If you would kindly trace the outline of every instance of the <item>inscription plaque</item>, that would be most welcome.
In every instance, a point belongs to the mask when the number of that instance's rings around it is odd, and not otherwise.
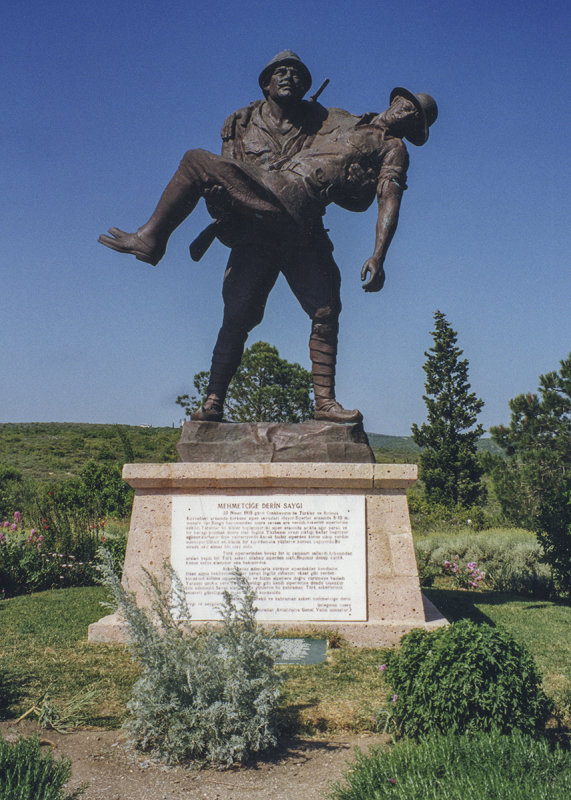
[[[230,586],[232,569],[240,569],[257,593],[258,620],[263,621],[366,621],[366,575],[365,498],[357,495],[285,495],[175,495],[172,499],[171,563],[186,588],[188,602],[193,620],[218,620],[222,591]]]

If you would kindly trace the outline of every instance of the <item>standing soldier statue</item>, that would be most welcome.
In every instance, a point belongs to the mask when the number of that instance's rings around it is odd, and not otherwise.
[[[139,260],[156,265],[165,252],[169,236],[203,197],[214,222],[191,244],[191,256],[197,261],[215,237],[231,248],[223,285],[224,317],[213,352],[207,398],[191,418],[200,421],[221,421],[227,388],[240,363],[248,333],[261,322],[269,294],[281,271],[312,323],[309,345],[313,376],[316,419],[340,423],[362,422],[361,411],[344,409],[335,398],[335,375],[340,297],[340,272],[332,256],[333,246],[322,224],[326,206],[332,202],[350,211],[365,211],[377,197],[378,213],[374,251],[361,270],[364,291],[377,292],[384,286],[384,259],[397,226],[401,198],[406,186],[408,156],[403,137],[417,146],[425,143],[438,111],[434,99],[399,87],[391,91],[389,108],[381,114],[353,115],[340,109],[325,109],[316,99],[302,100],[312,83],[310,72],[300,58],[289,50],[275,56],[262,71],[258,80],[265,98],[233,113],[223,124],[221,157],[203,150],[188,150],[149,220],[133,234],[112,228],[98,240],[114,250],[135,255]]]

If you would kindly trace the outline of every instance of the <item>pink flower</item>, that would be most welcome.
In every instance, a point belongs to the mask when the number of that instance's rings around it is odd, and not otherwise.
[[[22,512],[16,511],[14,513],[14,518],[15,522],[19,522],[20,521],[22,516],[21,513]]]
[[[386,670],[387,666],[386,664],[381,664],[379,667],[380,672],[384,672]]]
[[[8,528],[10,524],[8,521],[4,521],[3,526],[4,528]]]
[[[35,536],[37,532],[35,528],[32,528],[30,532],[30,536]]]
[[[38,537],[38,542],[42,542],[44,538],[41,534]]]
[[[395,693],[392,698],[392,703],[395,704],[396,704],[398,697],[397,693],[396,695]]]
[[[391,778],[390,778],[388,779],[387,779],[390,784],[395,785],[396,785],[396,780]]]
[[[11,531],[15,531],[17,530],[17,526],[16,523],[12,523],[14,524],[10,525],[10,529]]]

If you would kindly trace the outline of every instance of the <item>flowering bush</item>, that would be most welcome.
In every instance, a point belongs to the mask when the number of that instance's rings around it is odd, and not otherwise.
[[[485,579],[486,575],[485,571],[480,571],[477,566],[476,562],[467,562],[463,568],[459,562],[459,557],[457,554],[453,561],[445,560],[443,564],[445,574],[450,575],[458,588],[467,589],[479,589],[481,582]]]
[[[415,552],[423,585],[429,586],[436,576],[449,575],[458,577],[458,573],[450,572],[450,567],[446,568],[446,562],[452,565],[457,556],[460,562],[477,563],[481,575],[485,570],[485,588],[496,591],[513,592],[541,597],[550,597],[554,590],[547,565],[543,563],[543,550],[531,532],[512,529],[493,529],[482,533],[438,535],[415,539]],[[466,574],[465,569],[460,578]]]
[[[89,585],[95,583],[95,567],[93,558],[84,559],[71,552],[53,550],[51,546],[48,526],[43,526],[41,533],[35,528],[26,530],[21,512],[15,511],[12,522],[5,520],[0,528],[0,598],[12,596],[24,593],[62,587]]]

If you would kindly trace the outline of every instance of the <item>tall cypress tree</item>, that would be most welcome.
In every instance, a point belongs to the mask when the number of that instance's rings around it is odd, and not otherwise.
[[[427,359],[423,366],[426,376],[424,400],[427,408],[427,421],[420,426],[412,425],[412,438],[423,450],[420,456],[421,474],[429,501],[449,505],[469,506],[482,499],[485,491],[481,481],[483,471],[477,456],[477,442],[484,430],[481,424],[476,425],[477,416],[484,404],[483,400],[477,398],[468,381],[468,360],[460,358],[464,352],[457,347],[457,335],[442,312],[435,311],[435,329],[432,333],[434,344],[425,355]]]

